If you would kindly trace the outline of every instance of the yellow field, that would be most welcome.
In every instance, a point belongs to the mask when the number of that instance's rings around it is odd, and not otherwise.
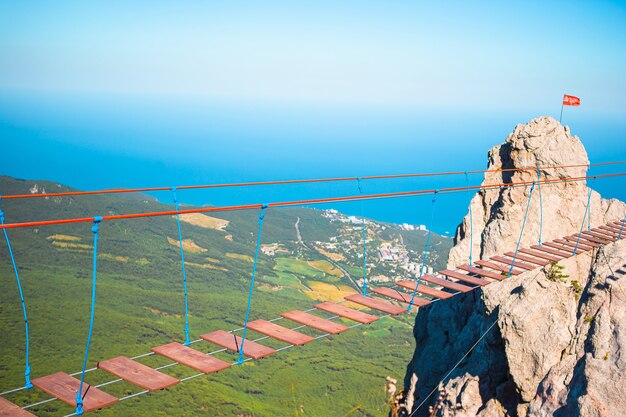
[[[46,237],[48,240],[67,241],[78,241],[83,240],[79,237],[73,236],[70,235],[57,234]]]
[[[190,239],[184,239],[183,242],[183,247],[184,251],[191,253],[196,253],[207,252],[207,249],[201,247],[194,242]],[[168,243],[174,246],[179,247],[179,241],[171,238],[167,236]]]
[[[250,256],[241,254],[233,253],[226,253],[226,257],[232,258],[233,259],[237,259],[244,260],[251,263],[253,262],[253,258]]]
[[[78,243],[73,243],[58,241],[54,241],[53,240],[52,245],[63,248],[80,249],[91,249],[92,247],[91,245]]]
[[[186,265],[199,268],[206,269],[218,270],[226,272],[228,271],[228,269],[210,264],[203,264],[188,262],[186,260],[185,265]]]
[[[319,301],[330,301],[335,302],[342,301],[345,296],[357,292],[353,289],[345,285],[336,286],[331,284],[315,281],[309,281],[308,286],[312,289],[303,291],[306,295],[312,299]]]
[[[111,254],[105,253],[99,253],[98,256],[99,258],[106,259],[118,262],[127,263],[130,259],[129,257],[121,256],[116,256]]]
[[[308,265],[325,273],[334,276],[339,277],[343,276],[342,272],[336,268],[331,264],[327,261],[323,260],[316,261],[307,261]]]
[[[189,213],[180,215],[180,219],[185,222],[199,227],[206,228],[223,231],[229,224],[229,221],[213,217],[200,213]]]
[[[346,259],[344,255],[338,253],[330,252],[327,251],[321,248],[316,248],[316,249],[319,253],[332,260],[336,262],[343,261]]]

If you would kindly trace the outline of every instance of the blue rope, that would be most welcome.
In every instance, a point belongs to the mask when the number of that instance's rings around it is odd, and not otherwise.
[[[588,205],[588,216],[587,221],[588,219],[587,226],[588,226],[587,229],[589,232],[591,229],[591,212],[590,199],[592,191],[591,186],[590,188],[589,195],[588,200],[589,198]],[[595,177],[593,177],[593,181],[595,182]]]
[[[471,199],[470,197],[469,208],[469,212],[470,234],[469,257],[469,265],[472,266],[473,264],[473,215],[472,210]],[[467,170],[465,173],[466,179],[467,189],[466,187],[467,195],[470,196],[469,181],[469,176]]]
[[[259,225],[252,272],[246,311],[241,344],[239,350],[239,356],[236,364],[242,364],[244,361],[243,357],[244,355],[244,346],[246,338],[247,329],[251,307],[252,296],[254,287],[256,270],[259,256],[259,251],[261,244],[261,240],[265,211],[268,207],[268,205],[263,203],[260,215],[259,216],[258,225]]]
[[[538,244],[540,247],[542,244],[542,229],[543,217],[542,202],[541,183],[541,177],[540,168],[541,167],[537,166],[537,177],[538,181],[537,184],[539,196],[540,213],[540,222],[539,227],[540,225]]]
[[[572,255],[573,256],[576,254],[580,239],[580,236],[582,233],[586,219],[587,219],[587,214],[590,209],[590,201],[592,190],[593,189],[589,188],[588,195],[587,205],[585,209],[585,212],[583,216],[583,220],[580,229]]]
[[[29,329],[26,305],[18,269],[17,267],[9,237],[6,229],[3,229],[4,235],[7,245],[13,268],[20,297],[24,320],[25,334],[25,369],[24,373],[25,379],[25,383],[24,388],[29,389],[33,387],[33,386],[30,380],[31,370],[29,359]],[[5,225],[5,220],[4,213],[0,208],[0,224]]]
[[[436,199],[439,192],[440,191],[436,189],[432,200],[431,211],[431,218],[430,225],[428,231],[426,243],[425,248],[423,254],[422,264],[420,269],[420,273],[414,290],[412,293],[411,299],[407,308],[407,311],[410,311],[414,302],[418,289],[422,279],[425,267],[427,255],[429,253],[429,249],[431,237],[431,230],[434,224],[435,208]]]
[[[531,186],[526,209],[520,233],[517,244],[511,264],[510,268],[507,274],[507,278],[511,277],[514,266],[516,259],[517,254],[520,246],[528,214],[532,196],[535,185],[535,182],[533,182],[532,186]]]
[[[621,225],[619,234],[618,235],[618,240],[621,240],[621,236],[625,225],[626,225],[626,216],[625,214],[623,221]]]
[[[183,239],[182,235],[180,218],[180,214],[176,215],[177,220],[177,224],[179,240],[179,247],[181,259],[181,265],[183,281],[184,297],[185,319],[185,328],[184,326],[185,340],[184,345],[189,346],[190,342],[189,311],[188,297],[187,284],[187,280],[184,251],[183,246]],[[176,187],[172,187],[173,196],[173,200],[175,204],[176,210],[178,212],[180,208],[179,206],[179,202],[177,198]]]
[[[361,200],[362,222],[362,227],[363,249],[363,280],[362,295],[367,296],[367,246],[366,242],[367,236],[364,213],[364,205],[363,200]],[[357,183],[358,189],[361,195],[363,195],[361,184],[361,177],[357,177]]]
[[[93,331],[93,327],[95,315],[96,291],[97,277],[97,258],[98,240],[99,224],[102,220],[102,216],[96,216],[93,220],[94,224],[91,229],[94,235],[93,244],[93,263],[92,284],[91,307],[89,327],[83,363],[80,382],[78,391],[76,393],[76,408],[75,415],[80,415],[84,414],[83,405],[83,397],[82,392],[85,376],[91,341]]]

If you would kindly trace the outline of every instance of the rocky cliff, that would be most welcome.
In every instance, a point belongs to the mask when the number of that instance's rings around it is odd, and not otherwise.
[[[418,312],[414,332],[417,346],[405,379],[406,393],[404,415],[425,416],[622,416],[626,413],[626,239],[559,262],[562,268],[550,267],[525,273],[498,283],[436,303]],[[507,172],[507,168],[538,167],[542,179],[586,176],[588,160],[581,141],[552,118],[542,117],[523,125],[518,125],[504,143],[489,150],[487,168],[498,171],[485,174],[483,184],[534,181],[537,177],[537,170]],[[474,260],[515,249],[531,187],[481,191],[471,199],[473,243],[472,250]],[[583,181],[542,185],[543,241],[550,240],[577,232],[581,226],[591,184]],[[590,208],[591,225],[596,226],[622,218],[626,212],[626,205],[620,201],[604,199],[592,190]],[[468,261],[470,246],[470,218],[469,213],[458,227],[449,262],[451,267]],[[535,188],[521,245],[537,244],[539,236],[539,192]],[[438,405],[441,409],[429,413],[429,407]],[[547,166],[563,166],[555,170]]]

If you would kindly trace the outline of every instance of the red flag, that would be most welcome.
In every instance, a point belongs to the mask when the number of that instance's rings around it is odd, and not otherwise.
[[[565,94],[564,95],[562,104],[564,105],[573,106],[580,106],[580,98],[573,96]]]

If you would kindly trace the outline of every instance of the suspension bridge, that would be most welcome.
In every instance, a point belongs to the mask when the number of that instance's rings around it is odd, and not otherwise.
[[[0,210],[0,223],[13,269],[23,316],[25,336],[24,351],[24,385],[0,393],[0,417],[34,415],[28,410],[59,399],[75,408],[69,416],[100,409],[209,374],[268,356],[392,316],[419,309],[462,293],[519,275],[622,239],[626,226],[626,217],[601,225],[591,225],[589,197],[579,232],[549,241],[542,241],[541,232],[536,245],[520,247],[533,193],[538,191],[540,206],[542,188],[549,191],[549,185],[625,176],[626,172],[588,176],[542,179],[541,173],[557,169],[625,164],[626,160],[581,165],[529,167],[493,170],[456,171],[410,174],[179,186],[173,187],[131,188],[51,193],[2,195],[0,202],[22,199],[165,191],[173,192],[175,210],[11,223],[5,223],[5,214]],[[367,265],[367,233],[364,211],[362,217],[363,273],[361,288],[340,302],[322,302],[306,310],[290,310],[271,320],[250,320],[265,213],[272,208],[431,195],[431,224],[435,216],[437,196],[447,193],[470,192],[518,187],[529,188],[529,196],[517,246],[502,254],[474,261],[470,253],[466,264],[429,274],[424,273],[429,250],[431,232],[429,228],[422,258],[422,264],[416,279],[400,281],[391,286],[368,286]],[[159,346],[151,346],[148,353],[132,357],[97,358],[96,367],[89,367],[91,344],[99,342],[93,330],[97,300],[98,260],[98,242],[102,226],[108,222],[174,215],[177,219],[183,290],[184,319],[182,343],[175,341]],[[27,308],[27,297],[22,288],[18,265],[13,252],[9,235],[11,229],[40,227],[82,223],[90,224],[93,237],[91,304],[88,330],[81,370],[74,373],[58,372],[33,378],[29,355],[29,326]],[[238,210],[258,210],[258,228],[245,315],[242,327],[230,330],[215,329],[192,340],[189,322],[189,307],[182,232],[180,225],[180,215],[195,213],[211,213]],[[180,209],[176,191],[184,190],[293,184],[351,181],[358,183],[359,194],[339,197],[201,208]],[[536,173],[537,178],[531,181],[476,185],[460,187],[368,194],[363,193],[361,183],[368,180],[436,176],[465,175],[506,171],[528,171]],[[10,394],[36,388],[50,395],[49,399],[25,405],[16,405],[4,398]],[[105,387],[124,381],[136,386],[138,391],[123,397],[117,397],[107,393]],[[163,369],[180,364],[198,372],[194,375],[178,379],[164,373]],[[163,367],[153,368],[140,363],[137,359],[156,354],[172,361]],[[99,385],[85,383],[86,374],[97,371],[109,374],[115,378]],[[237,359],[233,362],[222,361],[213,355],[225,351],[235,352]],[[274,349],[261,343],[268,338],[284,343],[283,347]],[[208,353],[193,348],[201,343],[208,343],[216,349]],[[253,340],[248,337],[248,329],[264,336]],[[296,324],[289,327],[276,324],[280,320],[287,320]],[[314,336],[298,331],[306,328],[318,333]]]

